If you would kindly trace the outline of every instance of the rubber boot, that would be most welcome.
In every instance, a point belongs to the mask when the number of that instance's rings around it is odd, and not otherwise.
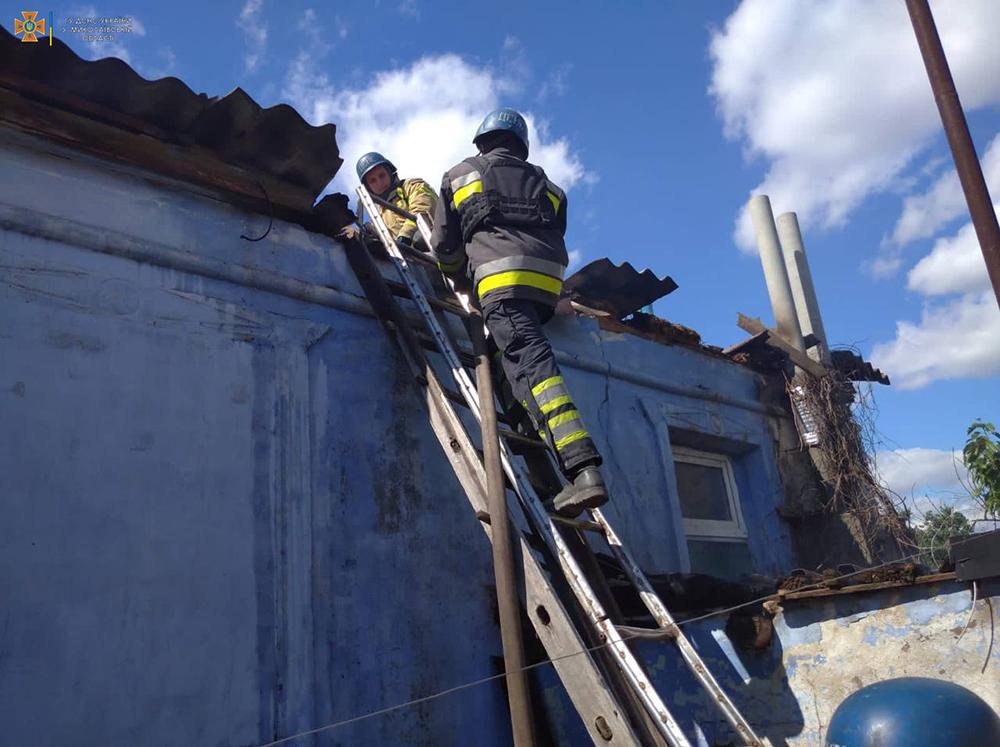
[[[553,507],[556,513],[571,518],[580,515],[584,509],[596,508],[608,502],[608,494],[601,474],[597,467],[590,466],[585,468],[575,476],[572,482],[564,487],[554,498]]]

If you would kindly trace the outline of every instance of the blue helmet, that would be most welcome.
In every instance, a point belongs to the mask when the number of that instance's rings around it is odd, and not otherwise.
[[[385,165],[391,174],[396,174],[396,167],[384,156],[377,152],[368,152],[361,157],[357,163],[356,168],[359,180],[363,181],[366,174],[379,165]]]
[[[473,143],[477,145],[480,137],[488,133],[499,131],[508,131],[524,144],[525,148],[529,148],[528,132],[527,123],[520,113],[510,108],[504,108],[492,111],[487,115],[478,129],[473,139]]]

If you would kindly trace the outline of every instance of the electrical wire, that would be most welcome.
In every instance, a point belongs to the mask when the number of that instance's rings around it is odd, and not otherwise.
[[[239,235],[241,239],[251,242],[257,242],[262,240],[269,235],[273,226],[274,212],[270,198],[264,186],[258,181],[257,184],[264,196],[267,203],[269,222],[268,226],[264,233],[260,236],[255,238],[243,234]]]
[[[974,579],[972,582],[972,589],[973,593],[971,607],[970,605],[969,615],[961,632],[955,642],[955,646],[958,644],[968,629],[974,615],[977,598],[977,584]]]
[[[431,701],[445,696],[517,674],[517,670],[475,680],[442,690],[432,694],[366,713],[306,731],[296,733],[276,740],[258,745],[257,747],[273,747],[293,741],[300,738],[336,729],[354,723]],[[858,570],[798,588],[795,593],[826,587],[843,579],[915,559],[919,554],[914,554],[874,566]],[[708,613],[676,622],[676,626],[680,627],[776,599],[780,599],[780,595],[771,594]],[[619,641],[608,641],[567,654],[525,666],[518,671],[524,672],[551,664],[555,662],[597,651]],[[622,635],[620,641],[628,641],[639,638],[644,638],[644,635]]]

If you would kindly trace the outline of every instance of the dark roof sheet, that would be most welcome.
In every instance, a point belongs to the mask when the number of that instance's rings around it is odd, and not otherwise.
[[[639,272],[628,262],[616,266],[606,257],[589,263],[567,279],[563,286],[563,297],[589,307],[608,312],[616,319],[621,319],[677,289],[677,284],[668,276],[659,279],[649,268]]]
[[[860,382],[867,381],[890,385],[889,377],[853,351],[844,349],[836,349],[830,351],[833,366],[850,381]]]
[[[0,75],[16,87],[19,81],[32,81],[90,104],[99,106],[154,128],[156,136],[178,144],[202,146],[215,152],[221,160],[272,176],[318,195],[335,175],[342,163],[335,137],[336,125],[311,126],[291,107],[284,104],[264,109],[239,87],[223,97],[209,97],[203,93],[196,94],[178,78],[170,77],[148,82],[122,60],[112,57],[89,62],[83,59],[57,38],[51,48],[46,44],[23,44],[5,29],[0,28]]]

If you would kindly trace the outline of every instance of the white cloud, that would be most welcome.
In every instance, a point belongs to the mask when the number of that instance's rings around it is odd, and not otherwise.
[[[873,364],[885,371],[900,389],[914,389],[922,387],[936,380],[969,377],[987,377],[1000,374],[1000,313],[992,290],[967,294],[955,300],[938,304],[929,303],[924,306],[920,322],[897,321],[895,339],[887,343],[876,344],[871,354]]]
[[[909,196],[905,199],[902,212],[894,227],[891,242],[897,246],[902,246],[913,241],[933,236],[955,218],[967,214],[967,206],[956,171],[950,165],[946,172],[941,176],[923,193]],[[998,134],[986,148],[981,159],[985,179],[991,194],[997,196],[1000,189],[1000,134]]]
[[[967,293],[990,289],[991,285],[980,245],[971,221],[965,225],[953,236],[938,239],[929,254],[919,261],[908,273],[907,287],[926,295],[939,295],[953,293]],[[1000,206],[994,205],[996,211]]]
[[[981,516],[981,511],[964,486],[968,484],[968,474],[959,451],[954,452],[927,448],[910,448],[879,452],[875,459],[876,472],[886,486],[905,499],[918,523],[926,511],[947,506],[954,507],[971,518]]]
[[[263,0],[247,0],[241,9],[236,22],[237,27],[243,31],[247,49],[244,59],[244,68],[246,73],[252,73],[259,65],[266,51],[268,35],[268,25],[264,22],[262,13]]]
[[[568,252],[568,257],[569,261],[567,266],[567,270],[575,271],[582,262],[583,258],[581,250],[573,249]]]
[[[967,472],[962,461],[961,453],[927,448],[909,448],[878,452],[876,456],[876,465],[879,476],[888,487],[901,495],[907,495],[917,489],[928,490],[957,490],[961,488],[961,482],[967,478]]]
[[[401,175],[423,177],[437,189],[443,172],[475,151],[470,140],[486,112],[501,105],[513,82],[489,68],[475,66],[452,54],[423,57],[408,67],[377,73],[366,88],[336,90],[318,64],[316,55],[305,49],[293,60],[286,79],[285,96],[312,123],[334,122],[337,126],[337,139],[345,162],[331,187],[352,196],[357,183],[354,164],[365,151],[378,150],[395,162]],[[594,181],[566,139],[551,136],[547,122],[527,111],[532,160],[542,166],[554,181],[569,191],[576,183]]]
[[[566,63],[555,67],[543,83],[536,98],[541,102],[550,97],[561,97],[568,91],[567,80],[572,69],[572,64]]]
[[[801,0],[744,0],[712,39],[709,51],[714,62],[711,89],[729,137],[744,139],[749,156],[762,156],[770,163],[767,175],[752,192],[769,194],[776,213],[795,209],[804,228],[839,226],[865,197],[894,186],[902,170],[927,144],[941,126],[908,15],[902,3],[841,0],[814,3]],[[995,42],[995,31],[1000,25],[1000,4],[993,0],[934,3],[935,18],[964,105],[968,111],[1000,100],[1000,45]],[[735,239],[742,249],[753,251],[753,233],[744,207],[737,221]]]

